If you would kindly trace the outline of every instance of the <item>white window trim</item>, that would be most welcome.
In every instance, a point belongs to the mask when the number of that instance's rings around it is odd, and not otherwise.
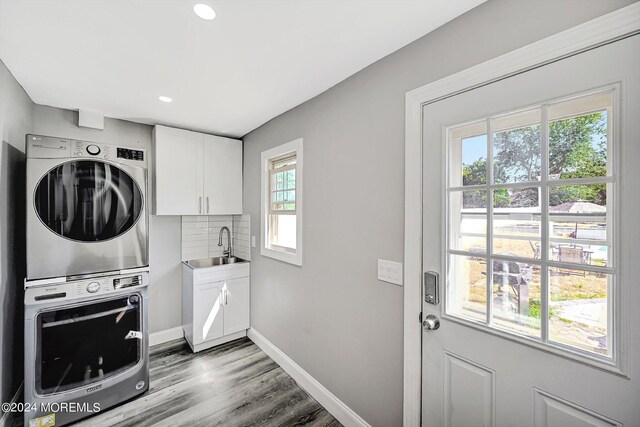
[[[421,297],[422,261],[422,135],[423,128],[422,113],[423,105],[523,72],[621,38],[640,30],[640,3],[635,3],[620,9],[454,74],[407,92],[405,98],[405,180],[404,287],[404,335],[403,394],[403,427],[417,427],[421,425],[422,339],[422,327],[417,320],[422,309]],[[623,324],[629,323],[625,317]],[[625,304],[622,309],[629,310]]]
[[[265,151],[261,153],[261,255],[296,265],[301,266],[303,258],[303,241],[302,237],[303,211],[303,139],[301,138],[295,140],[281,145]],[[281,157],[295,152],[296,156],[296,252],[292,253],[285,250],[278,250],[267,247],[269,230],[268,217],[270,210],[270,160],[276,158]]]

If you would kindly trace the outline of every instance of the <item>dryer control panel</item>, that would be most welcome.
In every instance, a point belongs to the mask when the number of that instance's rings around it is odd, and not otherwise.
[[[27,158],[92,158],[124,164],[132,166],[146,168],[147,166],[147,157],[144,149],[139,149],[107,144],[70,139],[33,135],[27,135]]]

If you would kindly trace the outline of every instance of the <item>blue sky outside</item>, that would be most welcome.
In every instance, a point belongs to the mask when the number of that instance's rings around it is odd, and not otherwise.
[[[462,140],[462,157],[463,165],[467,166],[470,165],[480,158],[487,158],[487,135],[480,135],[474,137],[466,138]]]

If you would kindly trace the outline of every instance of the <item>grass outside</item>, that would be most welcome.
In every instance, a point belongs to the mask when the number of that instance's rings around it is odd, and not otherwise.
[[[558,269],[550,269],[550,283],[551,301],[561,301],[587,299],[606,298],[607,294],[607,279],[596,273],[587,273],[580,270]],[[535,264],[533,248],[528,240],[498,239],[494,242],[493,252],[514,254],[518,256],[531,258],[534,271],[533,279],[529,284],[529,296],[540,295],[541,288],[540,279],[540,268]],[[486,300],[486,261],[479,255],[470,264],[470,269],[468,273],[469,293],[468,297],[469,301],[485,304]],[[462,247],[467,250],[477,250],[486,246],[484,238],[463,238]],[[604,260],[593,260],[592,265],[604,265]]]
[[[571,301],[607,299],[607,276],[578,270],[551,268],[549,282],[550,294],[550,335],[554,340],[579,348],[600,353],[607,353],[600,345],[606,338],[606,328],[568,318],[563,314],[564,308],[560,302]],[[532,257],[533,277],[528,286],[529,296],[529,316],[524,318],[517,315],[515,307],[517,303],[515,292],[508,286],[508,296],[509,304],[504,305],[503,287],[498,284],[493,284],[494,311],[496,316],[505,315],[502,319],[494,319],[497,326],[525,335],[539,337],[541,310],[541,272],[533,257],[533,249],[528,240],[502,239],[509,244],[501,246],[501,241],[495,240],[494,253],[516,253],[520,256]],[[466,300],[462,303],[464,314],[481,321],[486,309],[486,276],[487,268],[486,259],[479,255],[472,258],[468,257],[459,267],[463,289],[458,288],[458,296]],[[468,249],[482,247],[485,239],[465,239],[463,243]],[[464,257],[455,257],[462,262]]]

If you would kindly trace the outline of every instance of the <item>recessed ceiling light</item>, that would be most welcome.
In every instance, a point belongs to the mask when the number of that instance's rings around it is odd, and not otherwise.
[[[194,6],[193,9],[196,14],[197,15],[201,18],[207,20],[213,20],[216,16],[216,14],[213,8],[207,4],[199,3]]]
[[[172,98],[165,96],[159,96],[158,99],[163,102],[168,103],[172,102]]]

